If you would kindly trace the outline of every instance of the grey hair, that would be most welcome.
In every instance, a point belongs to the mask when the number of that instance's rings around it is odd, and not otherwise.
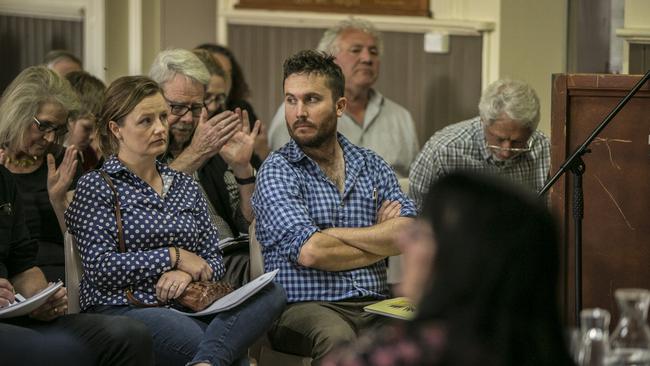
[[[52,68],[55,64],[62,60],[68,60],[72,61],[76,63],[81,67],[83,62],[71,52],[66,50],[58,49],[56,50],[52,50],[45,55],[44,63],[48,68]]]
[[[320,40],[317,49],[321,51],[335,55],[340,51],[337,40],[340,34],[348,30],[356,30],[361,31],[370,35],[375,39],[380,56],[383,52],[383,40],[381,34],[375,26],[370,22],[366,20],[354,18],[350,18],[342,21],[333,27],[326,30]]]
[[[501,79],[490,84],[482,93],[479,104],[479,109],[480,117],[486,125],[490,125],[505,113],[509,118],[518,122],[532,131],[536,131],[540,118],[540,108],[539,99],[534,89],[529,85],[523,81],[508,79]]]
[[[160,52],[153,62],[149,72],[149,77],[162,87],[167,82],[173,79],[178,73],[188,78],[201,84],[205,87],[209,84],[210,79],[210,75],[207,69],[203,63],[195,54],[188,50],[182,49],[169,49]]]
[[[45,66],[33,66],[25,69],[15,78],[3,93],[0,104],[0,146],[14,150],[18,149],[22,143],[26,132],[33,122],[33,117],[37,115],[44,103],[57,103],[69,112],[76,111],[79,107],[79,102],[76,94],[67,80]]]

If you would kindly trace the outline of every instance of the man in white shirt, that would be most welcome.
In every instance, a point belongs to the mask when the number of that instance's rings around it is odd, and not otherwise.
[[[368,148],[376,152],[392,167],[399,177],[407,177],[410,164],[415,158],[419,150],[415,125],[410,113],[406,109],[385,97],[372,87],[378,78],[382,45],[381,36],[375,27],[367,21],[356,19],[349,19],[342,22],[325,32],[318,46],[319,50],[330,53],[335,56],[335,62],[342,68],[345,78],[345,93],[348,103],[345,113],[338,119],[338,131],[356,145]],[[269,145],[272,150],[277,150],[290,140],[285,121],[284,103],[282,104],[273,118],[269,130]]]

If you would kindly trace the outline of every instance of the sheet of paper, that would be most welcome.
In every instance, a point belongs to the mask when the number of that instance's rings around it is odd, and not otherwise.
[[[35,295],[23,301],[15,302],[9,306],[4,308],[0,308],[0,318],[11,318],[26,315],[44,304],[50,296],[63,286],[63,282],[60,281],[56,283],[52,283],[47,287]]]
[[[279,270],[277,269],[271,272],[268,272],[254,279],[236,290],[214,302],[214,303],[202,311],[193,313],[188,312],[184,312],[174,309],[171,310],[190,316],[199,316],[217,313],[231,309],[239,305],[259,291],[271,282],[277,274]]]

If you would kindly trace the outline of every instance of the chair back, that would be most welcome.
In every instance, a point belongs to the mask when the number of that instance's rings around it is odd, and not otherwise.
[[[83,269],[80,256],[77,249],[76,240],[73,235],[66,231],[64,242],[65,277],[68,300],[68,313],[71,314],[79,313],[80,309],[79,298],[79,290],[83,272]]]
[[[265,273],[264,268],[264,263],[262,254],[261,249],[261,245],[256,238],[255,231],[255,225],[256,221],[254,219],[249,228],[249,242],[250,264],[250,279],[252,280]]]

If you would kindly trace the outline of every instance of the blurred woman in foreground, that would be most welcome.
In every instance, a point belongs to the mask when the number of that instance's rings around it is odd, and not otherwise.
[[[341,352],[332,352],[331,356],[323,365],[538,365],[571,365],[572,361],[566,348],[559,318],[556,292],[558,263],[558,248],[553,221],[543,205],[512,187],[488,178],[456,173],[440,179],[432,186],[426,201],[422,219],[409,233],[401,233],[399,239],[405,259],[403,293],[418,302],[416,319],[396,325],[378,334],[363,336],[354,347]]]

